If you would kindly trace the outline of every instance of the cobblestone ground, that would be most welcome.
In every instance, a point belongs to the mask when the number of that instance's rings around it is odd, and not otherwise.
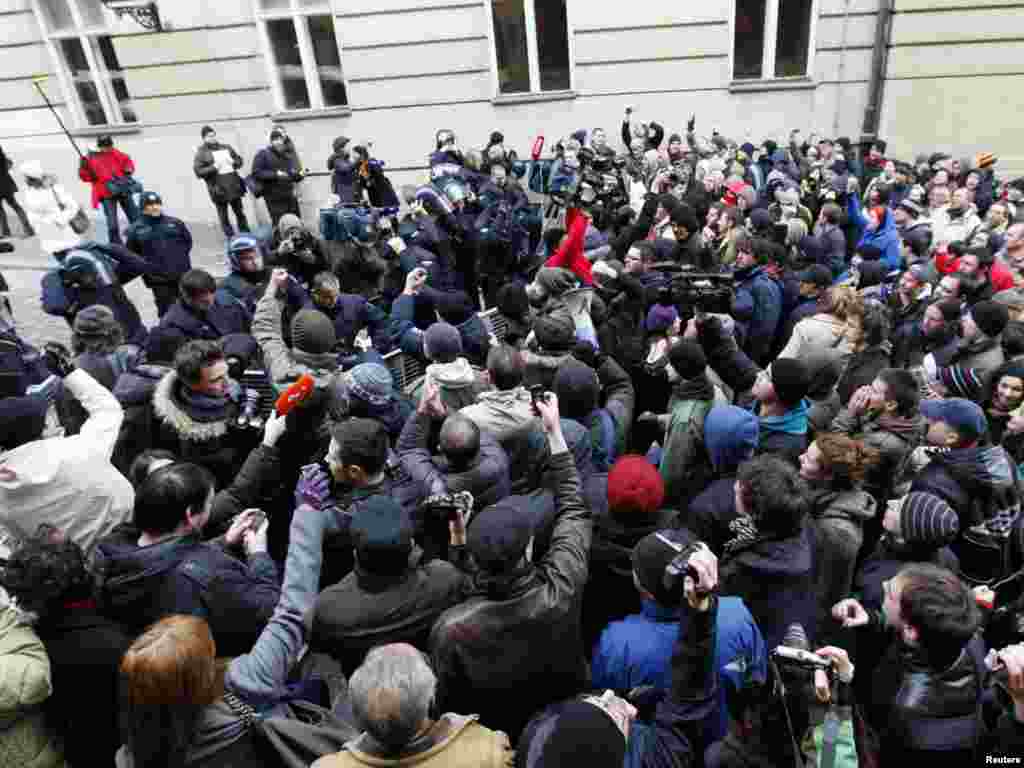
[[[43,313],[40,304],[40,291],[39,284],[44,272],[33,269],[4,269],[0,267],[11,291],[8,295],[19,332],[25,340],[38,346],[45,341],[55,340],[66,344],[70,342],[70,330],[65,320]],[[139,278],[126,286],[126,292],[138,308],[144,324],[151,328],[156,322],[156,310],[152,295]]]
[[[9,297],[20,334],[28,341],[36,345],[47,340],[70,341],[70,330],[64,320],[45,314],[40,307],[40,282],[52,258],[40,250],[38,239],[32,238],[27,240],[15,239],[10,241],[15,247],[15,253],[0,254],[0,271],[10,287]],[[209,227],[192,226],[195,243],[192,255],[193,267],[209,270],[217,278],[224,275],[223,236]],[[156,322],[156,310],[152,295],[138,277],[126,286],[126,292],[136,305],[146,326],[151,328]]]

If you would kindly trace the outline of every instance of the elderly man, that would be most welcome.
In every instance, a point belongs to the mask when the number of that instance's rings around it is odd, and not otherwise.
[[[356,739],[348,743],[344,751],[320,758],[312,768],[349,768],[357,766],[402,766],[414,763],[422,768],[512,768],[515,753],[505,732],[491,730],[479,724],[477,716],[447,713],[434,720],[430,713],[439,683],[424,655],[410,644],[392,644],[373,649],[349,681],[349,694],[355,721],[364,732]]]

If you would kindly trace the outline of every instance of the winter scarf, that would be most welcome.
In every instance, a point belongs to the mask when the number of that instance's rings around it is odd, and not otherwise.
[[[970,495],[973,515],[968,519],[981,519],[989,532],[1000,538],[1007,538],[1021,510],[1020,485],[1018,470],[1003,447],[990,445],[949,451],[928,451],[931,455],[931,461],[945,468]]]
[[[724,556],[734,555],[741,551],[749,549],[770,538],[761,534],[754,519],[748,515],[740,515],[729,523],[729,529],[735,535],[724,544]]]
[[[185,409],[193,420],[199,423],[206,424],[224,421],[228,418],[231,401],[230,397],[210,396],[195,392],[179,381],[175,394],[178,401]]]
[[[805,399],[781,416],[759,417],[760,423],[765,430],[772,432],[780,432],[788,434],[805,435],[808,430],[808,414],[810,403],[809,399]]]

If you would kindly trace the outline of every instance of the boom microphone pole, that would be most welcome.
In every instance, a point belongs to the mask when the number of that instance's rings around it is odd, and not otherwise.
[[[32,82],[42,97],[44,101],[52,113],[66,136],[82,160],[87,160],[87,159],[69,132],[54,106],[50,101],[42,87],[41,83],[45,82],[49,77],[47,74],[42,76],[33,78]]]

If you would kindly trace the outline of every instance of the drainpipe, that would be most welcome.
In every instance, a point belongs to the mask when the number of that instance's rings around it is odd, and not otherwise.
[[[883,101],[891,34],[892,18],[895,0],[879,0],[879,5],[876,25],[871,78],[869,82],[869,96],[862,129],[861,144],[865,146],[877,138]]]
[[[843,27],[840,51],[837,80],[838,79],[836,104],[833,123],[831,134],[834,137],[840,136],[840,123],[842,100],[841,96],[844,79],[848,36],[850,4],[852,0],[845,0],[844,4],[843,19]]]

